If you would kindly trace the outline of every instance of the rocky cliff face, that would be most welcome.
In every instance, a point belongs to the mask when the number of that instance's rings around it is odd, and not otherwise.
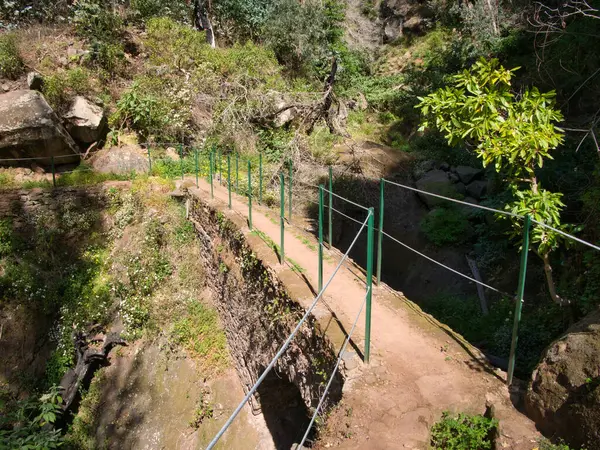
[[[573,446],[591,449],[598,448],[600,441],[600,309],[575,325],[561,338],[554,342],[546,351],[540,363],[533,373],[526,399],[526,408],[529,415],[544,433],[562,438]]]

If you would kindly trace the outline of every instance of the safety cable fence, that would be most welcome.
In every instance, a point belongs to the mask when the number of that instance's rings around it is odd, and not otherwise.
[[[566,238],[600,252],[600,247],[528,216],[524,216],[430,192],[390,180],[380,178],[379,183],[378,227],[372,226],[373,232],[377,232],[376,257],[367,255],[367,267],[376,259],[375,276],[378,285],[381,281],[384,249],[383,242],[385,238],[448,271],[480,287],[515,300],[514,319],[509,360],[508,383],[512,383],[516,354],[518,328],[524,296],[524,285],[527,272],[527,255],[529,247],[529,236],[532,224],[552,231]],[[262,152],[255,156],[243,156],[233,150],[204,146],[200,149],[179,143],[145,143],[150,174],[172,179],[195,175],[197,185],[200,178],[206,178],[210,185],[212,198],[214,195],[214,184],[225,186],[228,191],[228,203],[230,209],[232,191],[248,199],[248,225],[252,229],[252,204],[255,199],[260,204],[264,204],[264,195],[269,194],[268,205],[275,206],[278,199],[267,190],[279,187],[280,261],[285,262],[285,227],[290,226],[303,231],[292,218],[294,197],[299,204],[310,203],[318,208],[318,238],[319,292],[322,288],[324,249],[334,253],[333,232],[334,215],[364,228],[364,223],[349,214],[334,202],[340,202],[368,212],[368,219],[375,221],[374,209],[334,192],[334,186],[340,178],[350,183],[356,175],[348,170],[337,172],[335,179],[333,167],[329,166],[325,184],[318,185],[306,182],[293,174],[295,170],[292,161],[285,161],[273,173],[265,174]],[[418,250],[403,240],[384,229],[386,185],[460,205],[464,207],[513,218],[523,222],[521,259],[516,294],[510,295],[497,287],[462,272]],[[61,177],[91,173],[95,170],[83,165],[73,170],[57,172],[55,168],[56,160],[81,156],[76,154],[67,154],[48,157],[4,158],[0,162],[37,161],[51,165],[53,186],[61,185]],[[305,195],[300,186],[318,194],[318,201],[314,200],[313,194]],[[347,260],[347,251],[341,259],[342,264]],[[362,182],[371,180],[364,176]],[[370,275],[365,282],[370,283]]]
[[[378,225],[374,230],[378,234],[376,272],[377,284],[381,283],[382,255],[385,250],[383,246],[383,238],[388,239],[395,243],[444,269],[457,275],[477,285],[479,289],[484,288],[492,291],[505,298],[514,298],[514,314],[508,359],[507,382],[510,386],[513,380],[515,368],[519,328],[524,300],[524,290],[528,259],[530,234],[532,223],[553,231],[568,239],[572,240],[593,249],[600,251],[600,247],[528,216],[524,216],[478,204],[467,202],[454,198],[426,191],[389,180],[380,178],[380,197],[379,208],[377,209]],[[408,190],[418,194],[425,195],[471,208],[503,216],[507,216],[522,222],[522,240],[519,270],[519,277],[515,294],[508,294],[503,290],[470,276],[435,259],[384,230],[385,200],[384,192],[386,184]],[[355,224],[361,224],[359,220],[344,212],[342,208],[333,207],[333,202],[329,202],[328,209],[330,213],[334,213]],[[351,204],[362,209],[368,208],[353,201]],[[332,170],[329,169],[329,185],[332,185]],[[345,171],[341,176],[346,178],[353,175]],[[336,193],[332,196],[337,198]],[[469,261],[470,266],[473,261]]]
[[[319,290],[318,294],[310,305],[306,310],[303,316],[262,373],[254,384],[248,391],[245,396],[207,447],[207,450],[212,449],[217,443],[233,422],[244,406],[255,393],[260,385],[266,378],[269,373],[274,367],[279,358],[283,355],[294,338],[302,326],[308,318],[332,282],[357,241],[363,230],[367,227],[369,239],[373,241],[373,212],[371,210],[346,252],[336,266],[333,272],[325,284]],[[369,357],[370,337],[370,319],[371,297],[372,285],[369,284],[366,291],[365,302],[367,306],[367,313],[365,329],[365,343],[364,356],[367,362]]]
[[[358,321],[367,302],[371,286],[365,296],[358,313],[348,334],[344,341],[337,358],[336,363],[326,385],[323,393],[321,396],[301,441],[297,448],[301,450],[309,435],[314,423],[320,412],[328,393],[335,376],[343,359],[347,347],[358,323]]]

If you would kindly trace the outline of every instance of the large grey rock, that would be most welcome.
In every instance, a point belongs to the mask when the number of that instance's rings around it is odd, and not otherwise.
[[[402,18],[398,17],[391,17],[385,20],[383,29],[384,43],[390,43],[395,41],[402,36],[402,26],[403,22]]]
[[[462,182],[454,183],[454,181],[450,175],[449,173],[448,176],[451,182],[453,183],[453,187],[456,191],[457,192],[463,196],[465,196],[467,193],[467,188]]]
[[[421,190],[453,198],[457,197],[457,193],[455,186],[449,178],[447,172],[440,170],[433,170],[424,174],[416,183],[417,188]],[[436,206],[449,204],[447,200],[440,199],[429,195],[418,193],[419,197],[425,202],[428,207],[432,208]]]
[[[39,73],[35,72],[29,72],[27,75],[27,83],[30,89],[40,91],[42,90],[44,84],[44,80],[43,78]]]
[[[147,173],[150,169],[147,151],[136,145],[127,145],[129,146],[106,148],[99,151],[91,158],[92,167],[99,172],[105,173],[128,174],[132,172],[141,173]]]
[[[487,181],[477,180],[472,182],[466,186],[466,193],[470,196],[480,201],[486,193],[488,184]]]
[[[299,112],[297,108],[289,105],[282,99],[277,102],[276,106],[278,113],[274,115],[273,121],[273,125],[278,128],[282,127],[286,125],[291,122],[298,116]]]
[[[482,173],[483,170],[467,166],[459,166],[455,169],[460,179],[464,184],[468,184],[474,179]]]
[[[81,96],[74,97],[74,99],[67,113],[63,115],[67,130],[76,141],[85,144],[90,144],[103,138],[107,129],[107,121],[103,109]]]
[[[600,441],[600,310],[597,310],[569,329],[565,335],[553,343],[545,352],[541,361],[533,373],[526,397],[525,404],[528,415],[534,420],[541,431],[550,435],[563,438],[572,448],[597,448]]]
[[[432,11],[426,2],[418,0],[382,0],[380,7],[380,15],[383,20],[383,35],[385,42],[392,42],[405,33],[418,33],[422,32],[432,15]]]
[[[37,163],[44,165],[49,165],[51,156],[56,156],[55,165],[79,161],[79,154],[76,144],[61,124],[58,118],[41,94],[33,90],[20,90],[0,94],[0,159],[7,158],[34,158]],[[31,165],[34,159],[21,163],[15,162],[11,165]]]

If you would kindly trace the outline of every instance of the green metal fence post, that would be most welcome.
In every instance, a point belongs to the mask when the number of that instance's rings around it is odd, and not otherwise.
[[[280,262],[282,265],[285,260],[284,243],[284,235],[285,213],[285,185],[284,174],[280,172]]]
[[[230,155],[227,155],[227,167],[228,177],[227,181],[228,189],[228,204],[230,210],[232,207],[231,185],[231,159]]]
[[[262,200],[263,182],[263,168],[262,153],[263,152],[259,153],[259,204],[263,205],[262,204]]]
[[[209,158],[209,173],[211,192],[211,198],[214,198],[213,176],[214,160],[214,152],[211,151]]]
[[[51,159],[51,167],[52,173],[53,187],[56,187],[55,169],[55,167],[54,156],[52,156]]]
[[[366,283],[366,311],[365,334],[365,348],[364,355],[366,363],[369,363],[370,357],[371,319],[372,293],[373,261],[374,227],[374,208],[370,207],[369,210],[367,237],[367,260]]]
[[[196,148],[195,153],[195,165],[196,183],[197,188],[199,185],[199,164],[198,157],[199,159],[198,151]]]
[[[329,193],[328,198],[329,196],[328,209],[328,240],[329,248],[332,249],[332,217],[333,197],[332,190],[333,192],[332,183],[332,168],[333,167],[329,166],[329,184],[328,182],[329,189]]]
[[[292,200],[293,190],[292,192],[293,186],[293,167],[292,162],[293,161],[289,160],[289,177],[288,181],[289,185],[289,193],[288,191],[289,196],[288,205],[289,211],[289,215],[288,219],[291,224],[292,218]]]
[[[219,181],[219,185],[223,184],[222,183],[222,156],[220,151],[217,152],[218,163],[217,161],[218,167]]]
[[[251,173],[251,163],[252,162],[248,161],[248,191],[249,213],[249,227],[251,231],[252,229],[252,194]]]
[[[150,150],[150,146],[148,146],[148,151],[147,149],[148,154],[149,170],[149,175],[152,171],[152,164]]]
[[[529,245],[529,239],[531,223],[531,217],[527,214],[524,219],[524,223],[523,240],[521,252],[521,261],[518,285],[514,319],[508,370],[507,379],[507,383],[510,387],[512,383],[514,373],[516,356],[516,348],[518,340],[518,329],[521,315],[524,293]]]
[[[236,189],[236,194],[239,194],[239,155],[236,151],[235,163],[236,177],[236,186],[235,191]]]
[[[323,229],[324,191],[324,186],[319,184],[319,214],[318,218],[319,222],[318,227],[318,238],[319,242],[318,247],[318,292],[320,293],[323,287]]]
[[[180,144],[180,158],[181,176],[182,181],[184,178],[184,169],[183,150],[183,146],[184,145]]]
[[[377,285],[379,285],[381,281],[382,252],[383,225],[384,221],[384,186],[385,182],[384,178],[380,178],[380,199],[379,222],[378,242],[377,253],[377,265],[376,269]]]

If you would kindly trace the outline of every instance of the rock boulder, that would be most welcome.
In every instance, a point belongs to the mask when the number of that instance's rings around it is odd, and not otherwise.
[[[466,186],[466,193],[470,196],[480,201],[486,193],[488,184],[487,181],[477,180],[472,182]]]
[[[34,161],[46,166],[50,164],[50,156],[61,157],[56,159],[55,164],[73,163],[79,160],[79,152],[75,143],[60,122],[58,118],[41,94],[33,90],[19,90],[0,94],[0,159],[7,158],[36,158],[33,160],[25,161],[21,164],[17,161],[13,165],[29,165]]]
[[[416,187],[421,190],[453,198],[458,196],[454,183],[450,180],[447,172],[440,170],[431,170],[416,181]],[[429,208],[447,204],[447,200],[440,199],[429,195],[419,193],[418,195]]]
[[[136,145],[129,145],[122,147],[118,147],[106,148],[99,151],[91,158],[92,167],[98,172],[107,173],[128,174],[132,172],[141,173],[145,173],[149,172],[149,163],[147,151]]]
[[[479,176],[483,170],[467,166],[459,166],[456,168],[456,172],[462,182],[467,185],[473,180]]]
[[[63,115],[67,129],[73,138],[78,142],[88,145],[99,140],[103,139],[107,130],[107,123],[103,109],[81,96],[76,96],[74,99],[67,113]]]
[[[419,0],[382,0],[380,7],[380,15],[383,20],[383,36],[385,42],[391,42],[406,33],[421,33],[427,24],[428,20],[432,16],[432,12],[427,3]]]
[[[526,397],[525,405],[528,415],[534,420],[541,431],[564,439],[568,444],[577,448],[596,448],[600,440],[600,310],[597,310],[569,329],[565,335],[553,343],[546,351],[541,361],[533,373]]]
[[[42,90],[44,84],[44,80],[43,78],[39,73],[35,72],[29,72],[27,75],[27,83],[30,89],[40,91]]]

